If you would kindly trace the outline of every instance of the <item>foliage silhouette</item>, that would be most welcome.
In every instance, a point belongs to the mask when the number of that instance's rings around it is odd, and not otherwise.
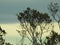
[[[0,45],[4,45],[5,41],[5,39],[3,39],[3,37],[6,33],[5,30],[3,30],[0,26]]]
[[[8,33],[7,32],[1,28],[1,25],[0,28],[0,45],[13,45],[10,43],[5,42],[4,36]]]
[[[60,7],[58,3],[57,2],[55,3],[51,2],[48,6],[48,10],[50,11],[50,15],[52,16],[56,23],[57,22],[59,26],[60,29],[60,16],[56,14],[60,11]],[[56,15],[57,16],[59,20],[56,19]]]
[[[27,9],[22,12],[19,12],[17,15],[18,19],[20,22],[20,24],[23,29],[21,30],[25,30],[26,33],[29,32],[27,33],[31,36],[30,37],[26,36],[26,34],[25,35],[32,43],[32,45],[43,45],[42,42],[42,36],[44,32],[43,32],[45,28],[46,32],[48,30],[44,27],[47,26],[49,23],[50,25],[51,20],[52,21],[48,15],[47,13],[41,13],[38,11],[34,9],[30,9],[29,6]],[[39,29],[40,32],[37,32],[36,29],[39,24],[40,31]],[[21,35],[21,31],[17,30],[20,35]],[[41,25],[44,23],[45,23],[45,26]],[[31,39],[29,38],[31,37]],[[23,33],[22,32],[22,34],[23,34]],[[39,41],[39,42],[38,43],[38,41]]]
[[[60,41],[60,35],[57,33],[53,31],[52,30],[50,35],[52,35],[50,37],[46,37],[47,41],[45,44],[46,45],[59,45]]]

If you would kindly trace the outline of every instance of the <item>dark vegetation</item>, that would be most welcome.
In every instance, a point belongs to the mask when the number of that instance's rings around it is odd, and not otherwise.
[[[44,22],[46,27],[47,25],[48,24],[52,21],[48,15],[49,14],[45,13],[44,14],[39,12],[39,11],[33,9],[27,8],[27,10],[25,10],[22,14],[22,12],[17,15],[18,17],[19,22],[20,20],[20,24],[25,30],[24,29],[25,33],[24,32],[23,35],[24,37],[26,32],[28,32],[29,36],[30,34],[32,44],[34,45],[38,45],[38,44],[42,45],[42,35],[45,27],[42,27],[41,23],[42,25]],[[39,25],[41,29],[39,30],[42,32],[37,32],[36,29],[36,27]],[[39,44],[37,41],[38,38]],[[30,26],[30,27],[29,28],[29,26]],[[47,31],[47,30],[46,29],[46,31]]]
[[[24,38],[30,39],[29,40],[31,43],[31,45],[59,45],[60,43],[60,34],[56,33],[54,30],[54,24],[52,24],[52,22],[56,21],[54,22],[57,22],[60,29],[60,23],[59,25],[60,21],[60,17],[56,14],[58,13],[59,9],[60,9],[58,3],[51,3],[48,5],[48,9],[50,13],[50,16],[49,15],[48,13],[42,13],[34,9],[29,8],[29,7],[25,10],[23,12],[19,12],[17,15],[17,17],[19,21],[22,28],[22,30],[18,31],[20,30],[16,30],[22,38],[20,44],[21,45],[26,45],[28,44],[24,44]],[[0,26],[0,45],[5,45],[3,44],[8,45],[13,45],[9,43],[7,43],[6,44],[5,39],[3,39],[3,35],[4,37],[6,33],[5,30],[3,30]],[[44,35],[46,33],[48,33],[49,31],[50,35],[49,36],[45,36],[44,38],[46,39],[43,41],[43,39],[42,39]],[[59,19],[59,20],[56,20],[55,16],[56,16],[57,15],[58,17]],[[50,17],[51,16],[53,16],[51,17],[55,20],[53,21]],[[38,29],[37,28],[39,28],[39,32]],[[52,27],[52,28],[51,29],[51,27]]]
[[[20,21],[20,24],[22,26],[23,29],[22,30],[23,32],[22,34],[23,34],[22,38],[27,37],[31,41],[32,45],[59,45],[60,42],[60,35],[58,35],[58,33],[55,32],[54,30],[54,24],[50,24],[55,21],[56,22],[58,23],[58,25],[60,26],[59,23],[60,22],[60,19],[59,20],[56,20],[56,18],[55,17],[58,11],[59,11],[59,6],[58,6],[58,3],[51,3],[51,4],[49,4],[48,9],[50,11],[50,16],[47,13],[41,13],[39,11],[37,11],[38,10],[32,9],[28,7],[26,10],[23,11],[23,12],[20,12],[17,14],[18,19]],[[46,38],[45,38],[46,40],[43,42],[43,39],[42,39],[44,33],[46,33],[50,31],[50,36],[46,36]],[[38,31],[36,30],[37,26],[39,26],[40,30]],[[49,17],[52,16],[54,20],[54,21]],[[50,29],[50,26],[48,26],[49,24],[51,25],[52,29]],[[21,31],[17,33],[21,34]],[[21,43],[21,45],[24,45],[24,43]],[[48,28],[45,27],[48,26]],[[30,37],[28,35],[30,35]],[[19,31],[19,30],[16,30]],[[39,31],[41,31],[39,32]],[[27,35],[27,34],[29,34]],[[53,25],[53,26],[52,26]],[[50,30],[49,29],[50,29]],[[27,35],[27,36],[26,36]]]
[[[13,45],[4,41],[6,40],[2,37],[6,35],[6,31],[4,30],[0,27],[0,45]]]

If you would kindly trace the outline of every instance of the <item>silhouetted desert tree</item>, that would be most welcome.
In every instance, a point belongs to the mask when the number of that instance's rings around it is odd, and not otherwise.
[[[22,12],[19,12],[17,15],[19,22],[20,20],[20,24],[22,28],[22,29],[20,32],[19,30],[17,30],[20,35],[21,35],[21,34],[22,33],[22,36],[22,37],[26,36],[32,43],[32,45],[43,45],[42,42],[42,36],[45,30],[46,30],[46,33],[48,31],[49,27],[47,29],[46,27],[49,23],[50,25],[51,20],[47,13],[41,13],[38,11],[34,9],[30,9],[29,6],[27,9]],[[38,25],[40,29],[39,30],[38,32],[36,28],[37,28]],[[24,32],[21,32],[21,31],[24,30],[22,31]],[[29,35],[29,36],[28,37],[28,35]]]
[[[0,26],[0,45],[4,45],[5,39],[3,39],[3,36],[6,34],[5,30],[3,30]]]

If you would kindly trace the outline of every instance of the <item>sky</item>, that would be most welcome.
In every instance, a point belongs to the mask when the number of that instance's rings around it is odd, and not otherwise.
[[[45,13],[46,12],[47,13],[48,12],[47,8],[49,3],[53,1],[54,2],[58,2],[60,4],[59,1],[60,3],[60,0],[0,0],[0,26],[4,29],[6,30],[7,33],[8,31],[7,36],[7,37],[12,36],[18,36],[18,32],[17,34],[16,29],[18,29],[19,25],[19,20],[18,22],[16,14],[24,10],[28,7],[33,8],[31,9],[36,9],[41,12]],[[11,41],[10,40],[10,42],[11,42]]]
[[[28,7],[39,10],[41,12],[48,12],[47,7],[50,2],[54,0],[51,0],[0,0],[0,23],[13,23],[18,22],[17,19],[17,18],[16,14],[24,10]],[[56,2],[60,2],[60,0],[55,0],[53,1]]]

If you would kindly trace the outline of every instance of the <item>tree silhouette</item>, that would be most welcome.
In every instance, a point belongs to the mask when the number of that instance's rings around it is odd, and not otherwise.
[[[56,23],[57,22],[59,26],[60,29],[60,16],[56,14],[60,11],[60,7],[58,3],[54,3],[52,2],[48,5],[48,9],[50,12],[51,17],[52,16]],[[58,16],[59,20],[56,19],[56,16]]]
[[[50,18],[47,13],[41,13],[38,11],[34,9],[31,9],[29,7],[25,10],[23,12],[20,12],[17,14],[18,19],[20,21],[20,25],[21,25],[23,31],[24,29],[25,33],[22,33],[25,36],[32,42],[32,45],[44,45],[42,44],[42,35],[43,35],[45,29],[47,33],[47,30],[49,29],[49,27],[46,29],[46,26],[51,23],[50,22],[53,21]],[[40,29],[38,33],[36,29],[38,25]],[[19,30],[17,30],[19,34],[21,35],[21,32]],[[25,33],[27,33],[25,34]],[[27,35],[27,34],[29,34]],[[28,36],[28,35],[30,35]],[[29,37],[29,36],[31,36]],[[31,39],[30,38],[31,37]]]
[[[5,39],[2,39],[5,37],[2,37],[6,35],[6,31],[1,28],[1,25],[0,28],[0,45],[13,45],[10,43],[5,42]]]
[[[60,43],[60,35],[57,33],[53,31],[52,30],[50,35],[52,36],[46,37],[47,41],[45,44],[46,45],[59,45]]]
[[[3,35],[7,34],[6,33],[5,30],[3,30],[0,26],[0,45],[4,45],[5,39],[3,39]]]
[[[56,14],[60,11],[60,8],[58,4],[59,3],[55,3],[51,2],[48,6],[48,10],[50,11],[50,15],[52,16],[56,23],[57,22],[59,26],[59,30],[60,28],[60,23],[59,25],[60,21],[60,16]],[[60,35],[54,31],[53,30],[55,28],[53,28],[50,35],[48,38],[48,36],[46,37],[47,41],[46,43],[45,41],[45,45],[59,45],[60,43]],[[58,16],[59,20],[57,20],[55,16]]]

